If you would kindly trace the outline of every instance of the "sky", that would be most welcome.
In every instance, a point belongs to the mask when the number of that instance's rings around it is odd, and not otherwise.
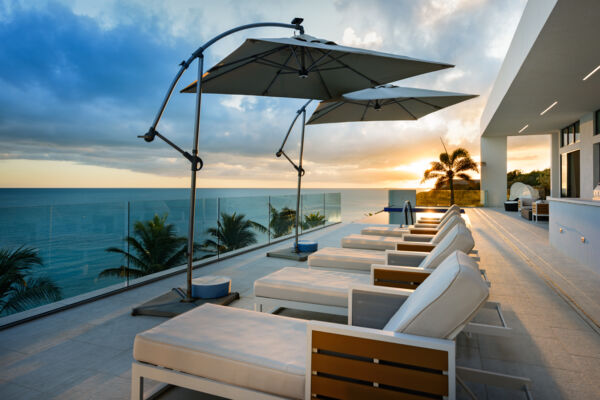
[[[477,161],[479,156],[480,117],[523,10],[526,0],[386,0],[364,2],[353,0],[287,2],[263,0],[229,1],[84,1],[20,1],[0,0],[0,169],[0,187],[189,187],[189,163],[159,139],[149,144],[136,137],[147,131],[182,60],[210,38],[235,26],[260,21],[290,22],[295,16],[304,17],[305,33],[341,44],[452,64],[456,67],[396,82],[403,86],[476,94],[480,96],[414,121],[325,124],[306,127],[304,186],[329,188],[356,187],[413,187],[433,185],[420,183],[423,172],[442,150],[441,138],[449,148],[466,147]],[[296,173],[285,160],[274,156],[297,109],[306,101],[299,99],[217,95],[203,95],[199,153],[205,164],[197,179],[199,187],[294,187]],[[194,95],[179,93],[179,89],[195,80],[195,63],[183,76],[157,130],[185,149],[191,149],[193,133]],[[508,169],[532,170],[549,167],[549,139],[509,138]],[[236,33],[213,45],[205,54],[205,67],[214,65],[250,37],[290,37],[294,31],[280,28],[264,28]],[[297,156],[300,134],[297,126],[286,148],[291,157]]]

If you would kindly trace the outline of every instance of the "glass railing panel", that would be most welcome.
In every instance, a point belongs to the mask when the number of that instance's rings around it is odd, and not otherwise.
[[[136,201],[130,203],[130,231],[131,238],[141,243],[142,248],[133,248],[130,255],[144,259],[140,266],[131,271],[137,277],[165,270],[186,264],[187,241],[189,225],[189,199],[183,200],[147,201]],[[210,229],[216,229],[218,216],[217,199],[211,198],[197,198],[195,212],[194,239],[195,244],[194,259],[199,260],[216,255],[216,248],[207,245],[206,241],[211,239]]]
[[[296,213],[296,195],[279,195],[270,197],[270,204],[269,227],[271,240],[286,237],[292,235],[294,232]]]
[[[269,224],[269,196],[249,196],[247,197],[228,197],[219,199],[219,215],[220,226],[217,235],[213,235],[212,240],[219,243],[220,252],[223,253],[235,250],[249,246],[265,244],[269,242],[270,237],[268,228]]]
[[[324,193],[325,201],[325,208],[326,224],[337,223],[342,221],[341,210],[341,193]]]
[[[14,293],[14,289],[31,290],[35,288],[45,294],[33,301],[22,301],[21,306],[5,308],[1,315],[5,315],[96,290],[113,284],[126,282],[126,277],[116,274],[101,278],[100,273],[111,266],[117,268],[121,266],[123,257],[118,251],[124,251],[126,247],[123,239],[127,233],[127,202],[112,203],[44,206],[0,208],[0,219],[3,229],[0,230],[0,248],[5,254],[13,252],[22,246],[33,251],[41,260],[42,265],[30,264],[31,270],[25,272],[24,278],[28,285],[22,285],[17,281],[13,282],[12,289],[0,294],[3,302],[9,301]],[[115,251],[106,251],[111,247]]]
[[[301,196],[301,227],[302,231],[313,229],[325,225],[326,221],[325,208],[325,196],[322,194],[305,194]]]

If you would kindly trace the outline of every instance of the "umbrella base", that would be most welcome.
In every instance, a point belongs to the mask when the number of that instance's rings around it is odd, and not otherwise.
[[[179,288],[175,288],[170,291],[148,301],[137,307],[133,308],[131,314],[134,316],[139,315],[165,317],[170,318],[183,313],[203,304],[208,303],[223,305],[227,305],[240,298],[239,293],[233,292],[223,297],[211,299],[193,299],[193,301],[185,301],[185,291]]]
[[[286,259],[298,261],[306,261],[311,252],[296,252],[295,247],[290,247],[282,250],[272,251],[267,253],[267,257],[281,258]]]

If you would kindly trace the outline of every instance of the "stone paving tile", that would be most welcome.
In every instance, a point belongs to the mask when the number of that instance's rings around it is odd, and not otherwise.
[[[0,382],[0,398],[7,399],[32,400],[41,400],[46,398],[42,392],[38,391],[25,387],[9,382]]]

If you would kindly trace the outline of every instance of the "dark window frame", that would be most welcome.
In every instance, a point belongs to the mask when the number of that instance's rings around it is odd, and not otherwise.
[[[560,147],[562,147],[576,143],[580,142],[581,139],[580,134],[580,121],[578,120],[560,130],[561,134],[561,140]]]

